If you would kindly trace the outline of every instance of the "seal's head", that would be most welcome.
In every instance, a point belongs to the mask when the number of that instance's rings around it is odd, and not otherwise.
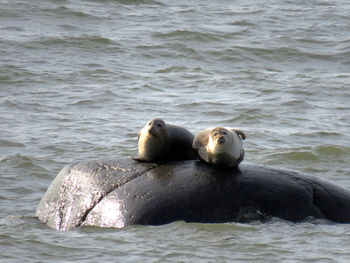
[[[242,141],[246,137],[243,131],[235,128],[221,127],[214,128],[208,128],[204,130],[197,134],[193,142],[193,148],[196,149],[201,159],[210,164],[215,166],[232,167],[238,165],[242,161],[244,157],[244,153]]]
[[[226,128],[222,127],[213,128],[209,135],[209,138],[207,147],[207,151],[210,153],[216,154],[220,153],[225,152],[231,147],[232,147],[233,141],[234,139],[232,135],[232,131],[226,129]]]
[[[167,137],[167,128],[165,122],[161,119],[158,118],[150,120],[144,128],[144,129],[146,128],[149,136],[160,137]]]
[[[138,141],[139,158],[146,161],[151,161],[156,160],[161,158],[163,154],[167,151],[168,131],[166,123],[161,119],[157,118],[149,121],[141,131],[139,132]]]

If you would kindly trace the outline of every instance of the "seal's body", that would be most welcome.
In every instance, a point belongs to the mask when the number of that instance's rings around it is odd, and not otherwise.
[[[196,136],[193,142],[193,148],[197,150],[200,158],[209,164],[216,166],[232,167],[237,165],[243,160],[244,156],[244,152],[242,140],[246,138],[245,134],[241,130],[232,128],[217,127],[215,128],[209,128],[202,131]]]
[[[148,122],[144,128],[142,128],[138,135],[138,158],[133,158],[134,160],[151,162],[158,161],[184,160],[195,159],[197,155],[195,151],[192,147],[192,143],[195,136],[185,128],[165,123],[162,119],[156,118]]]

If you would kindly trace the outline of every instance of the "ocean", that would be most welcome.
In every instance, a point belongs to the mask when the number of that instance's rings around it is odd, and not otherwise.
[[[137,133],[149,120],[158,117],[169,123],[185,127],[194,133],[213,126],[238,127],[246,133],[244,162],[262,164],[289,169],[313,175],[350,189],[350,3],[338,0],[289,1],[285,0],[154,1],[150,0],[0,0],[0,262],[258,262],[350,262],[350,225],[313,219],[294,223],[275,218],[268,222],[209,224],[178,222],[160,226],[131,226],[121,229],[82,227],[66,233],[51,229],[37,220],[34,215],[37,205],[54,178],[63,167],[75,161],[105,158],[126,158],[137,153]]]

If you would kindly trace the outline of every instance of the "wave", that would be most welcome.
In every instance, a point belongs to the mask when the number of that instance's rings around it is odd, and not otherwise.
[[[139,4],[148,5],[155,5],[164,6],[165,4],[159,1],[151,0],[93,0],[89,2],[104,3],[118,3],[126,5],[141,5]]]
[[[312,161],[342,161],[340,160],[346,161],[350,155],[350,147],[342,145],[320,145],[316,147],[308,147],[284,149],[279,153],[275,153],[279,150],[274,148],[274,152],[270,156],[271,159],[284,160],[290,160],[297,161],[295,160]]]
[[[163,33],[156,33],[152,35],[156,38],[165,39],[185,40],[190,41],[211,42],[216,41],[221,42],[222,40],[223,39],[219,36],[215,34],[204,32],[195,31],[181,30],[176,30],[171,32]]]
[[[21,143],[8,140],[2,139],[0,139],[0,147],[25,147],[25,144]]]
[[[11,169],[15,169],[19,172],[18,168],[24,171],[27,171],[24,173],[31,173],[36,175],[40,177],[40,176],[44,174],[47,175],[49,171],[39,163],[43,162],[42,161],[33,157],[32,157],[25,155],[20,154],[16,154],[14,155],[10,155],[0,160],[0,164],[4,165],[8,167],[11,167]]]
[[[31,82],[31,83],[35,83],[37,78],[41,76],[44,76],[46,74],[42,74],[32,71],[24,66],[20,66],[8,64],[4,64],[0,69],[0,79],[1,83],[10,84],[16,84],[27,83],[29,78]],[[15,92],[14,88],[9,87],[10,90]],[[1,88],[5,89],[5,86]]]
[[[156,71],[154,72],[157,73],[179,73],[177,72],[183,73],[183,77],[185,78],[191,77],[194,73],[196,77],[197,75],[198,74],[204,74],[204,70],[201,68],[200,67],[192,68],[183,65],[181,66],[172,66],[163,68]],[[185,74],[190,74],[190,76],[188,75]]]
[[[39,46],[53,46],[57,45],[61,46],[63,45],[82,47],[89,45],[95,45],[100,46],[111,45],[118,46],[117,42],[116,42],[111,39],[104,37],[96,35],[82,35],[77,37],[75,36],[71,36],[53,37],[47,36],[36,38],[27,42],[24,42],[28,45],[33,46],[41,45]]]
[[[42,11],[47,12],[53,13],[55,15],[66,15],[72,17],[76,16],[77,17],[90,17],[94,18],[96,17],[92,15],[81,11],[77,11],[72,9],[65,6],[62,6],[51,9],[42,9]]]
[[[268,58],[275,59],[273,60],[283,61],[287,59],[301,62],[303,61],[307,61],[307,59],[316,59],[327,60],[327,61],[340,59],[349,55],[350,55],[350,50],[340,51],[334,51],[331,53],[328,51],[323,53],[319,51],[314,50],[310,51],[303,50],[302,48],[294,47],[283,46],[279,47],[263,47],[255,46],[257,47],[245,46],[235,46],[232,50],[247,52],[251,55],[259,57]]]

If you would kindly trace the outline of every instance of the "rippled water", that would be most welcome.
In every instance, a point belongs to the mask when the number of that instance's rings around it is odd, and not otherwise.
[[[235,224],[192,224],[177,222],[162,226],[133,226],[122,229],[83,228],[68,232],[55,231],[38,222],[33,215],[40,199],[61,168],[76,160],[126,156],[136,154],[136,138],[138,130],[151,118],[162,117],[168,122],[186,127],[195,133],[206,127],[221,125],[239,127],[247,133],[245,162],[259,163],[297,170],[319,176],[350,189],[350,15],[350,4],[345,1],[274,1],[209,1],[85,0],[12,1],[0,0],[0,262],[100,262],[104,261],[137,262],[301,262],[345,262],[349,261],[350,226],[314,220],[296,224],[276,219],[268,223]]]

